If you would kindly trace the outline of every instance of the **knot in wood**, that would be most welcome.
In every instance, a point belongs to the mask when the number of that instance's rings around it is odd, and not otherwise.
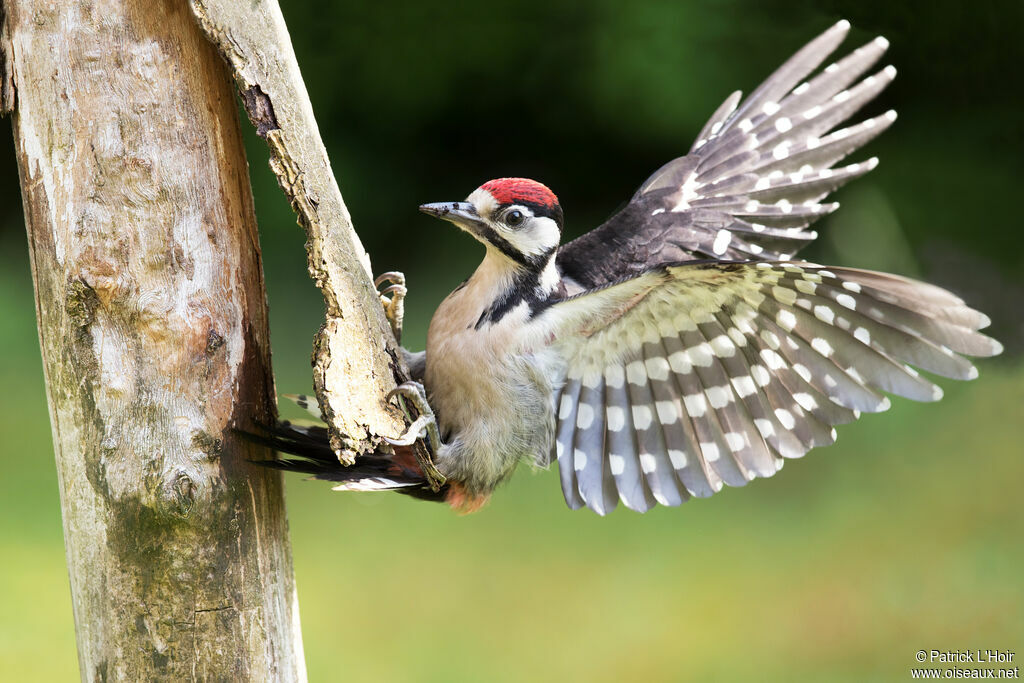
[[[161,506],[168,513],[187,518],[194,505],[199,486],[191,476],[183,470],[177,469],[165,475],[160,488]]]

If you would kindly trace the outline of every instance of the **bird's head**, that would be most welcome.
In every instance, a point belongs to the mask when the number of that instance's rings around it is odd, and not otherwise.
[[[462,202],[446,202],[427,204],[418,207],[425,213],[451,222],[472,235],[490,249],[502,254],[519,266],[532,270],[542,270],[559,245],[563,220],[563,215],[556,196],[548,187],[536,181],[520,178],[502,178],[489,181],[475,190]]]

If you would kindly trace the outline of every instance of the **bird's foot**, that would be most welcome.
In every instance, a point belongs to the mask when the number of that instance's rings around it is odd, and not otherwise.
[[[374,281],[375,286],[378,290],[383,308],[397,342],[400,343],[404,316],[404,299],[407,292],[405,277],[403,273],[396,271],[390,271],[380,274]],[[382,289],[381,285],[391,283]]]
[[[406,399],[415,409],[417,416],[402,435],[396,438],[383,437],[390,445],[403,446],[412,446],[421,438],[427,446],[425,457],[418,449],[414,449],[421,468],[432,488],[437,491],[447,478],[434,466],[434,460],[443,446],[435,414],[427,401],[425,389],[420,382],[410,381],[398,386],[388,394],[387,400],[397,396],[403,399],[403,408],[408,416],[409,412],[404,403]]]
[[[435,456],[443,445],[437,424],[435,415],[427,400],[425,390],[421,382],[409,381],[398,386],[387,395],[388,400],[396,396],[409,401],[416,410],[417,416],[409,426],[403,435],[394,439],[385,437],[387,441],[393,445],[409,446],[420,438],[424,438]]]

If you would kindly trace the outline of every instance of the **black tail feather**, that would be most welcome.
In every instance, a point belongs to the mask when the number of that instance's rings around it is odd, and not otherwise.
[[[236,429],[236,433],[250,441],[270,447],[286,456],[275,460],[252,461],[260,466],[312,475],[316,479],[339,483],[339,490],[371,491],[390,490],[424,500],[444,501],[447,485],[436,492],[432,490],[420,471],[403,465],[391,453],[374,453],[357,456],[353,465],[342,465],[330,447],[327,427],[298,425],[282,420],[272,427],[259,424],[260,434]]]

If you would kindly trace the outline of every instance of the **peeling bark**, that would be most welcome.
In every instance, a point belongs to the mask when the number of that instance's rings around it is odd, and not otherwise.
[[[212,42],[219,48],[233,72],[249,117],[270,148],[271,166],[306,231],[310,275],[321,290],[326,304],[326,319],[314,343],[314,385],[323,415],[331,428],[332,447],[343,462],[351,462],[356,453],[369,452],[382,443],[379,437],[401,435],[405,427],[402,414],[384,398],[406,372],[374,286],[369,259],[357,236],[332,171],[277,0],[242,3],[232,0],[190,0],[193,12]]]
[[[14,105],[13,121],[34,280],[39,328],[56,455],[82,680],[305,680],[305,674],[281,476],[247,461],[269,457],[265,449],[237,440],[229,427],[275,418],[266,306],[255,218],[232,86],[219,56],[196,26],[185,0],[96,0],[88,3],[6,0],[2,35],[4,106]]]

